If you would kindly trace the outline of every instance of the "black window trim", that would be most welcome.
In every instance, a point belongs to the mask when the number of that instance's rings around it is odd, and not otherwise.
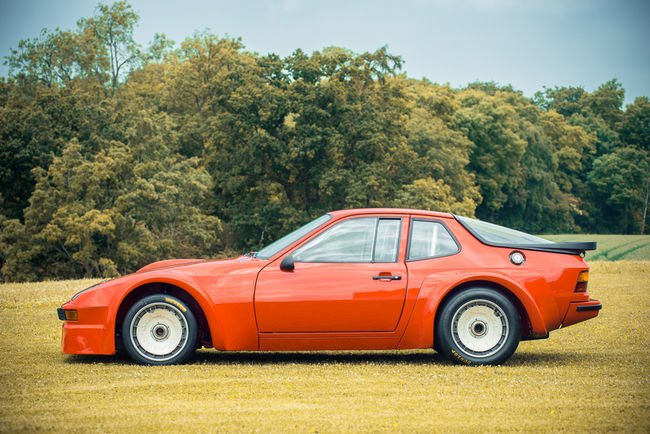
[[[325,228],[322,232],[306,241],[291,252],[290,255],[292,255],[299,249],[330,229],[343,222],[363,218],[373,218],[376,220],[375,225],[374,237],[373,242],[372,257],[370,262],[366,261],[305,261],[295,260],[296,263],[315,264],[323,263],[324,264],[392,264],[399,263],[399,257],[401,242],[401,238],[404,218],[400,216],[394,216],[361,215],[348,218],[342,219]],[[374,261],[375,246],[377,238],[378,220],[398,220],[399,222],[397,246],[397,252],[395,261]]]
[[[410,219],[408,240],[405,255],[405,262],[415,262],[419,261],[436,259],[446,257],[453,256],[459,254],[462,250],[462,246],[454,234],[446,224],[444,221],[438,219],[430,218],[412,217],[412,215]],[[441,224],[443,227],[451,237],[457,247],[457,251],[453,253],[428,257],[413,259],[409,258],[410,254],[410,250],[412,238],[412,233],[414,226],[414,221],[432,222]]]

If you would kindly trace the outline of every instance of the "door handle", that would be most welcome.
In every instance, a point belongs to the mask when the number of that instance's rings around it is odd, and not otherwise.
[[[375,280],[401,280],[401,275],[381,275],[377,276],[373,276],[372,279]]]

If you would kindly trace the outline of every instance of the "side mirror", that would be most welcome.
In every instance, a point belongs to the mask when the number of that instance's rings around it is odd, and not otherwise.
[[[289,272],[290,271],[294,271],[295,267],[295,261],[292,255],[287,255],[281,262],[280,266],[280,270]]]

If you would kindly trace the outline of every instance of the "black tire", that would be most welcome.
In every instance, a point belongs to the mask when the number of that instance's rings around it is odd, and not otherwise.
[[[193,354],[196,348],[198,329],[196,318],[190,308],[179,299],[165,294],[158,294],[148,296],[140,300],[131,307],[127,313],[122,326],[122,339],[125,350],[133,360],[141,364],[150,365],[164,365],[179,364],[187,361]]]
[[[435,330],[435,346],[443,355],[457,363],[469,365],[491,365],[503,363],[515,352],[520,340],[521,321],[518,311],[510,300],[504,295],[497,291],[487,288],[469,288],[458,293],[445,303],[436,323]]]

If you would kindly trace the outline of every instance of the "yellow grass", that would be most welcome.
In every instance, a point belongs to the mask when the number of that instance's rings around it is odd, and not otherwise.
[[[392,431],[417,432],[514,431],[650,431],[650,361],[649,290],[650,262],[593,262],[589,292],[603,301],[604,308],[599,318],[552,333],[549,340],[523,342],[508,364],[497,367],[466,367],[449,364],[432,351],[388,352],[285,353],[277,354],[200,352],[191,365],[167,367],[142,367],[114,357],[63,356],[59,351],[60,327],[54,309],[90,281],[51,282],[0,285],[0,387],[0,430],[5,431],[155,431],[364,432]]]

